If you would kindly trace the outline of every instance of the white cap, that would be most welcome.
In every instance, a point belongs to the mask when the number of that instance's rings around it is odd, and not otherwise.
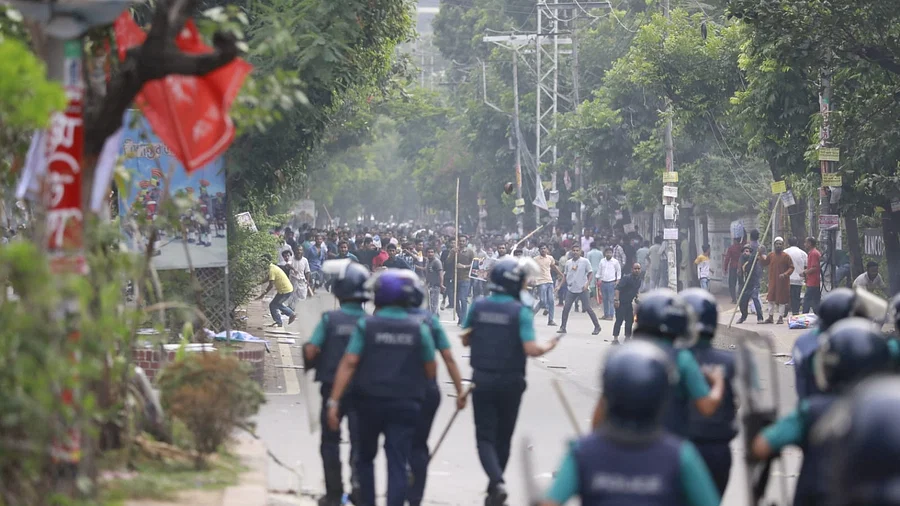
[[[779,236],[774,239],[774,242],[777,243],[779,242],[784,243],[784,239],[783,238]]]

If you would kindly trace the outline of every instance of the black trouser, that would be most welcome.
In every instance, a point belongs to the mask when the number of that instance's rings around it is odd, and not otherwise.
[[[732,455],[730,450],[729,441],[693,441],[693,442],[708,468],[715,484],[722,496],[728,484],[732,462]]]
[[[821,286],[812,287],[807,285],[805,295],[803,302],[802,312],[805,313],[813,312],[818,313],[819,304],[821,299]]]
[[[801,297],[802,285],[790,285],[790,309],[791,313],[795,315],[799,314],[801,307]]]
[[[407,501],[410,506],[419,506],[423,499],[429,461],[428,439],[435,415],[441,400],[441,393],[436,381],[432,381],[427,388],[425,397],[420,414],[419,422],[416,428],[409,459],[409,463],[413,478],[413,482],[407,492]]]
[[[563,310],[561,325],[561,329],[565,329],[570,311],[573,304],[576,300],[581,302],[582,307],[588,314],[596,329],[600,328],[599,322],[595,313],[591,306],[588,291],[583,291],[579,293],[573,293],[566,291],[565,302]]]
[[[340,452],[341,430],[333,431],[329,429],[327,420],[328,410],[326,404],[331,394],[333,383],[321,383],[322,408],[320,415],[321,430],[320,453],[322,458],[327,497],[340,500],[344,492]],[[358,418],[352,403],[351,395],[345,395],[340,402],[340,416],[348,418],[351,446],[350,457],[351,481],[356,487],[356,467],[358,447],[356,440],[356,436],[358,429]]]
[[[384,398],[357,396],[354,404],[361,422],[358,429],[358,460],[357,469],[360,485],[361,501],[366,506],[375,506],[375,491],[374,460],[377,454],[380,435],[384,435],[384,447],[387,463],[387,506],[403,506],[406,501],[409,482],[407,470],[412,444],[422,405],[421,400],[409,398]]]
[[[738,289],[739,273],[737,269],[729,269],[728,277],[729,291],[733,303],[738,300]]]
[[[624,334],[626,338],[630,338],[632,335],[632,330],[634,319],[633,305],[631,303],[625,304],[621,302],[616,310],[616,318],[613,329],[613,337],[618,338],[621,327],[624,321],[625,330],[624,328]]]
[[[739,305],[742,319],[746,319],[748,315],[748,305],[750,300],[752,299],[755,307],[757,318],[759,320],[763,320],[763,315],[761,302],[759,298],[759,287],[758,284],[755,286],[748,285],[745,289],[743,294],[739,302]]]
[[[510,456],[511,441],[518,415],[522,396],[526,386],[524,377],[512,377],[507,381],[494,384],[482,382],[472,392],[473,409],[476,432],[477,448],[481,464],[489,479],[488,492],[493,491],[497,484],[504,482],[503,475]]]

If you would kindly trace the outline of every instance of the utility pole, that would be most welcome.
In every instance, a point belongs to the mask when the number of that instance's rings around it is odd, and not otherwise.
[[[577,18],[572,21],[573,30],[572,39],[573,42],[572,47],[573,71],[572,79],[573,81],[573,111],[580,105],[579,74],[578,44],[577,29],[578,20]],[[584,185],[583,170],[581,166],[581,158],[580,153],[575,153],[574,166],[577,182],[579,192],[584,190]],[[581,235],[584,228],[584,204],[579,202],[579,207],[577,215],[578,219],[576,225],[576,233]]]
[[[668,187],[675,187],[674,194],[677,195],[677,173],[674,166],[673,121],[673,107],[670,99],[666,96],[666,123],[664,135],[666,174],[674,174],[668,178],[664,177],[664,185]],[[670,239],[665,241],[668,273],[668,287],[672,290],[677,290],[678,265],[675,239]],[[663,200],[664,204],[664,218],[667,207],[671,206],[671,219],[666,219],[666,228],[678,230],[677,223],[677,210],[676,197],[665,195],[673,190],[664,190]],[[670,9],[669,0],[664,0],[664,14],[667,20],[670,19]]]
[[[513,84],[514,106],[513,117],[515,142],[516,162],[515,170],[517,189],[517,199],[523,199],[522,177],[521,166],[521,148],[519,134],[519,98],[518,75],[518,52],[513,50]],[[523,236],[524,222],[524,209],[522,213],[517,214],[517,231],[520,238]],[[536,207],[536,213],[538,212]]]
[[[831,83],[831,68],[826,68],[821,74],[822,90],[819,98],[822,117],[822,125],[819,133],[820,147],[819,155],[822,184],[819,194],[819,235],[820,241],[825,240],[828,248],[827,265],[829,269],[832,289],[836,288],[835,284],[836,270],[835,258],[836,244],[836,234],[840,232],[839,220],[835,230],[829,226],[821,226],[823,217],[832,215],[831,196],[830,188],[825,182],[826,174],[830,174],[833,170],[832,162],[829,156],[823,156],[823,152],[831,146],[830,135],[830,113],[832,108],[831,101],[832,88]]]

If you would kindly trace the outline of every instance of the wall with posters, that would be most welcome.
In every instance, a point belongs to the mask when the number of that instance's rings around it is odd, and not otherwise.
[[[136,234],[136,218],[142,215],[151,221],[156,220],[160,200],[167,185],[171,196],[188,200],[191,208],[180,217],[179,227],[165,226],[160,228],[153,261],[154,267],[159,270],[172,269],[223,267],[227,264],[226,197],[225,176],[221,157],[188,175],[169,149],[157,138],[144,118],[136,111],[129,111],[126,115],[121,155],[124,159],[123,164],[130,177],[128,187],[120,189],[120,210],[123,226],[131,248],[143,251],[146,247],[146,230]]]

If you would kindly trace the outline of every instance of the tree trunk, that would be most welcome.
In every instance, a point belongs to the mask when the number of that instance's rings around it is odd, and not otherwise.
[[[863,272],[863,260],[857,220],[855,215],[847,212],[844,220],[845,224],[851,267],[851,279],[854,279]]]
[[[882,228],[884,244],[884,254],[888,265],[889,287],[891,296],[900,293],[900,213],[890,212],[885,211],[882,217]],[[889,201],[884,207],[890,209]]]
[[[802,245],[806,237],[810,235],[807,231],[806,218],[807,198],[798,198],[795,196],[796,205],[789,208],[787,212],[789,213],[791,234],[798,239],[801,245]]]

